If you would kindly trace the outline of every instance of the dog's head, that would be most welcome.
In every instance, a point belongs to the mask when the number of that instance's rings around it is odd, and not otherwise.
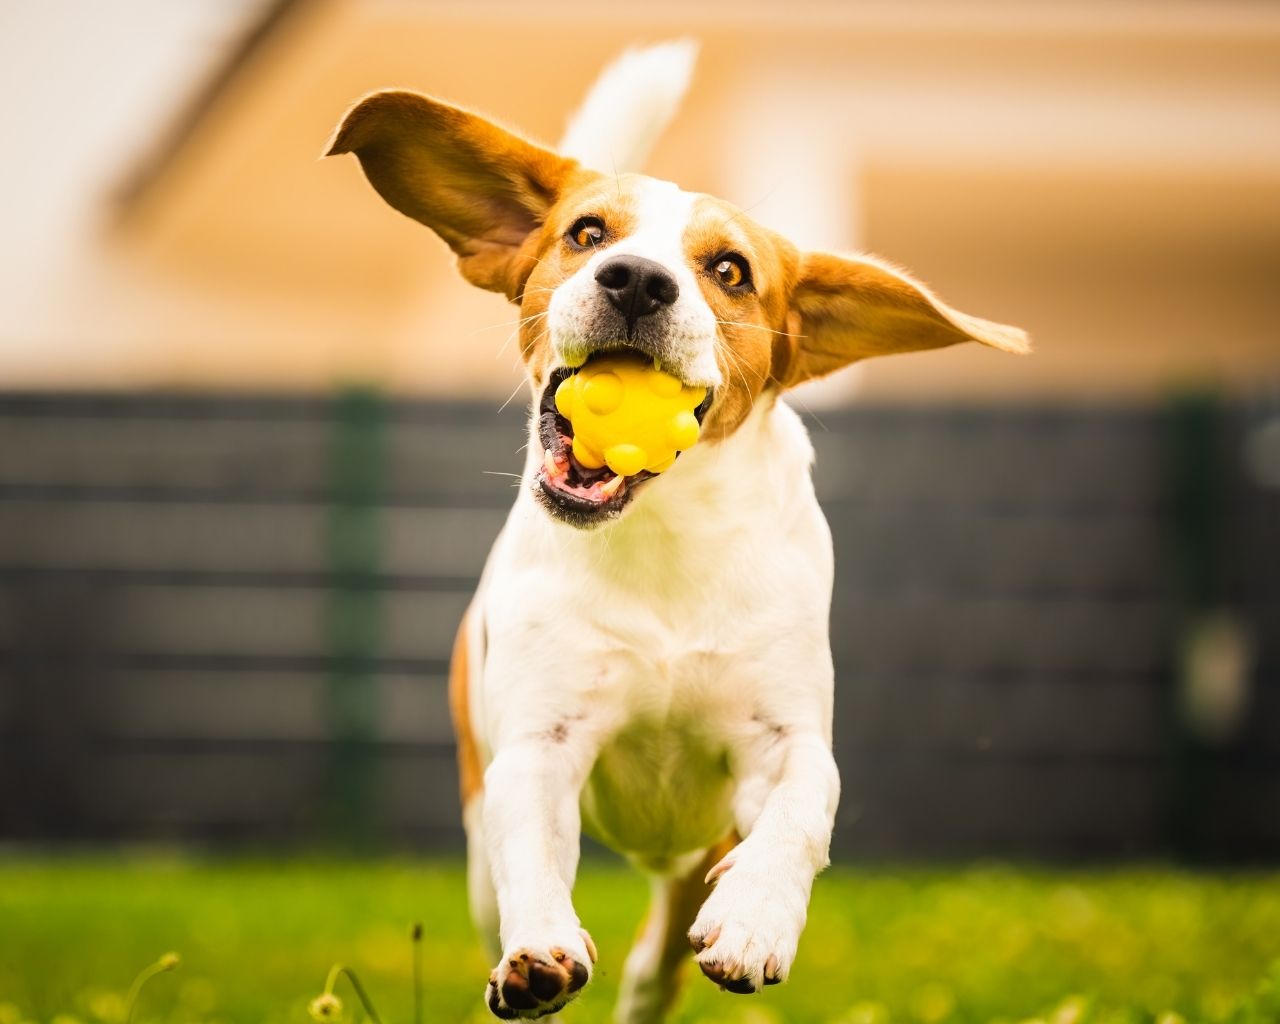
[[[911,277],[874,259],[802,251],[720,199],[688,192],[645,175],[600,175],[466,111],[414,92],[377,92],[353,107],[341,125],[328,152],[355,153],[374,188],[396,209],[430,227],[455,251],[462,276],[481,288],[501,292],[521,308],[520,344],[536,407],[531,445],[541,448],[531,482],[549,512],[577,525],[593,525],[619,514],[650,473],[617,480],[609,469],[584,468],[564,448],[572,427],[554,410],[554,387],[598,352],[625,347],[637,349],[688,384],[709,389],[696,415],[703,421],[703,443],[716,443],[734,432],[766,389],[782,390],[870,356],[937,348],[969,340],[1014,353],[1027,350],[1022,331],[966,315],[945,305]],[[556,471],[555,458],[568,458],[568,472]]]

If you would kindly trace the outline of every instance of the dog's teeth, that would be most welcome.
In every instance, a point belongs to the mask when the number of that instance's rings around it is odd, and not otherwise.
[[[563,474],[565,471],[556,458],[550,451],[544,451],[544,469],[548,477],[554,478]]]
[[[602,494],[609,498],[613,497],[623,484],[625,478],[620,475],[616,475],[607,482],[601,485],[600,489]]]

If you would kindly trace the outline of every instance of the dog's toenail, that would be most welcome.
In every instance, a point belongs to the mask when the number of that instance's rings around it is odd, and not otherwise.
[[[597,949],[591,935],[583,929],[579,931],[583,940],[592,963],[595,963],[598,959]]]
[[[715,944],[719,937],[721,930],[720,926],[716,926],[699,938],[691,934],[690,941],[695,951],[699,952]]]
[[[735,861],[730,855],[726,855],[723,859],[711,868],[707,873],[705,877],[704,884],[710,885],[716,881],[726,872],[732,867]]]
[[[756,987],[753,981],[748,977],[727,979],[721,986],[726,990],[738,994],[751,994],[756,991]]]

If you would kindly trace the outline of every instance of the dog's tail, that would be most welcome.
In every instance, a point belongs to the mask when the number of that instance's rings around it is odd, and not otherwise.
[[[558,148],[560,152],[597,171],[609,174],[640,170],[654,144],[674,116],[689,85],[699,46],[693,40],[677,40],[626,51],[601,73],[578,111],[573,116]]]

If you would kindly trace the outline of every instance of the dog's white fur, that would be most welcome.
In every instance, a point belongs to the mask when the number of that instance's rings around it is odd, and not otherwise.
[[[582,829],[626,855],[654,879],[654,909],[626,964],[617,1019],[628,1024],[660,1021],[673,1000],[677,962],[671,939],[686,928],[705,973],[738,992],[786,979],[794,963],[814,876],[826,865],[840,783],[831,751],[833,672],[827,632],[833,561],[830,535],[810,482],[812,450],[802,424],[772,386],[751,388],[734,353],[721,347],[720,328],[765,330],[792,343],[804,334],[718,319],[685,251],[699,198],[663,181],[609,175],[610,188],[626,192],[633,225],[552,285],[546,320],[550,359],[530,362],[533,406],[524,486],[487,563],[459,643],[468,732],[484,775],[465,806],[472,910],[498,961],[485,998],[500,1017],[537,1017],[559,1010],[578,990],[566,984],[531,1005],[508,1002],[502,982],[538,964],[584,977],[596,955],[571,900]],[[555,367],[578,366],[603,340],[593,322],[603,302],[594,274],[605,259],[637,255],[660,264],[679,283],[679,297],[664,313],[663,366],[686,383],[758,395],[744,419],[718,441],[692,446],[658,480],[642,483],[622,515],[588,531],[550,516],[536,498],[545,471],[537,405]],[[505,279],[491,254],[520,239],[497,233],[475,240],[468,207],[449,208],[452,163],[432,169],[430,154],[398,147],[424,124],[452,124],[461,116],[424,97],[372,97],[349,114],[332,151],[357,151],[371,180],[393,206],[442,231],[472,281],[501,290]],[[915,338],[902,347],[934,347],[967,338],[1015,352],[1026,347],[1022,332],[958,314],[903,275],[867,261],[841,264],[839,283],[805,300],[819,332],[843,317],[834,340],[811,339],[817,374],[854,359],[896,350],[875,341],[854,352],[853,334],[940,329],[944,336]],[[692,51],[681,47],[628,57],[607,73],[570,134],[569,149],[608,172],[637,159],[687,83]],[[741,839],[709,872],[717,883],[690,921],[672,919],[700,882],[689,874],[734,833]],[[761,295],[784,288],[783,262],[764,259],[751,268]],[[727,216],[715,227],[726,245],[751,250],[743,228]],[[619,141],[617,105],[645,138]],[[820,257],[797,272],[823,274],[835,257]],[[442,189],[418,195],[430,172],[444,177]],[[665,68],[675,79],[666,90],[650,88]],[[519,231],[529,230],[525,205],[514,212]],[[394,132],[384,135],[378,117],[394,121]],[[855,291],[851,304],[832,291]],[[512,145],[495,135],[495,152]]]

